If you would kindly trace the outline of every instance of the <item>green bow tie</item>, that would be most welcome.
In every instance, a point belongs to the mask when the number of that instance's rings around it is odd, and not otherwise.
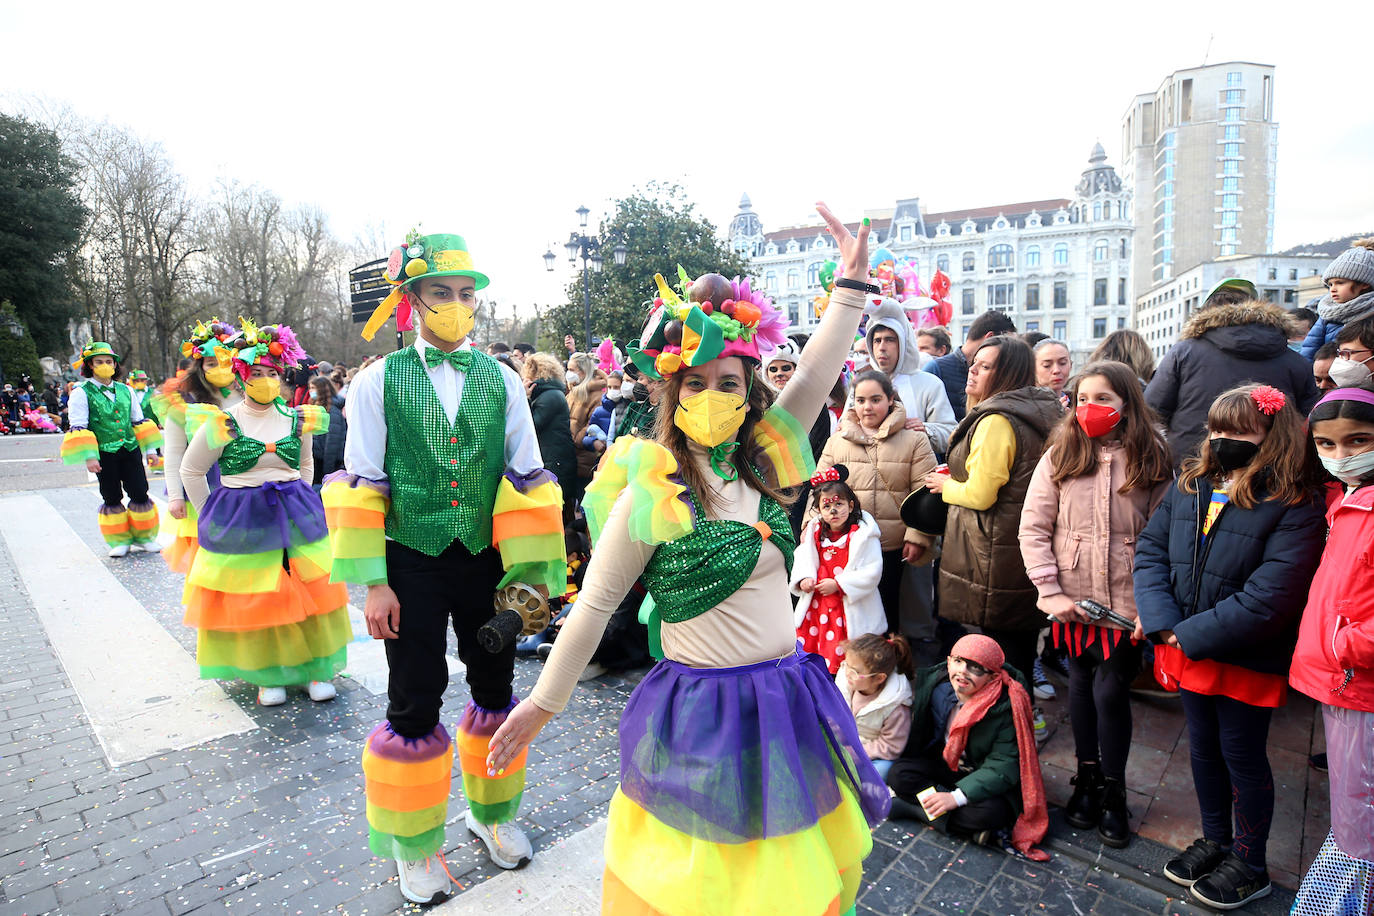
[[[435,347],[426,347],[425,352],[425,364],[431,368],[443,362],[447,362],[457,370],[461,372],[466,372],[471,364],[472,358],[472,353],[470,349],[463,349],[450,352],[445,352]]]

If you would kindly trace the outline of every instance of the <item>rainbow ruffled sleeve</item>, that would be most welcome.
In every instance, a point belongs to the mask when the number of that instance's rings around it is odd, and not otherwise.
[[[327,410],[317,405],[302,405],[296,408],[299,419],[298,435],[302,436],[319,434],[328,432],[329,427],[329,416]]]
[[[163,436],[155,421],[151,419],[145,419],[144,421],[136,425],[133,430],[140,450],[145,453],[154,451],[163,446]]]
[[[71,430],[65,435],[61,446],[60,455],[63,462],[67,464],[84,465],[86,461],[99,458],[98,442],[95,434],[88,429],[83,428]]]
[[[547,470],[541,469],[523,477],[507,473],[499,483],[492,520],[492,542],[499,550],[506,573],[500,583],[500,588],[514,581],[547,586],[550,597],[562,596],[567,590],[567,565],[562,520],[562,493],[554,477]]]
[[[186,430],[188,442],[194,438],[202,428],[207,428],[207,445],[212,449],[221,449],[239,435],[238,427],[231,415],[215,405],[203,404],[188,404],[186,410]]]
[[[777,487],[784,488],[798,486],[808,481],[816,469],[807,431],[786,409],[774,404],[755,427],[755,444],[758,450],[754,457],[765,479]]]
[[[613,505],[623,490],[630,488],[632,505],[629,521],[629,534],[632,539],[649,544],[658,544],[684,536],[694,529],[695,522],[685,486],[678,480],[678,465],[670,451],[655,442],[632,436],[624,436],[617,439],[605,456],[594,480],[588,485],[583,500],[592,542],[596,544]]]
[[[151,402],[153,409],[157,416],[163,419],[164,426],[169,422],[173,422],[184,428],[187,424],[187,403],[184,399],[177,384],[177,380],[173,379],[168,381],[161,389],[152,395]]]
[[[390,503],[390,486],[384,481],[375,481],[339,470],[324,478],[321,494],[324,505],[333,557],[330,581],[370,585],[387,583],[385,551],[385,519]]]

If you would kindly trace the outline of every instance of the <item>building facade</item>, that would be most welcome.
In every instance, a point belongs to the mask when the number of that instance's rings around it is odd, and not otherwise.
[[[958,343],[975,317],[990,308],[1006,312],[1021,331],[1039,331],[1066,342],[1077,360],[1084,358],[1109,331],[1130,326],[1133,202],[1098,143],[1070,198],[1056,198],[937,213],[924,212],[917,198],[898,200],[893,208],[866,212],[872,223],[871,247],[886,246],[899,260],[914,259],[925,286],[938,268],[950,276],[953,317],[949,331]],[[746,193],[729,228],[729,245],[751,259],[753,271],[796,330],[811,331],[817,322],[811,302],[820,292],[820,266],[839,254],[822,223],[766,232]]]
[[[1242,62],[1229,62],[1176,71],[1165,78],[1155,92],[1134,97],[1122,118],[1123,174],[1134,203],[1135,245],[1132,270],[1137,286],[1133,295],[1138,298],[1196,266],[1231,255],[1272,251],[1278,125],[1273,120],[1274,66]]]

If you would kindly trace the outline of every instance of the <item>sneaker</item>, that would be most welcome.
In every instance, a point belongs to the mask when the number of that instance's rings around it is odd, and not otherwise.
[[[529,863],[533,855],[532,847],[526,835],[512,823],[489,825],[479,823],[469,809],[465,814],[465,822],[468,830],[480,839],[484,844],[492,862],[503,869],[518,869]]]
[[[1038,749],[1043,746],[1050,736],[1050,731],[1042,711],[1038,706],[1033,709],[1033,717],[1032,721],[1034,738]]]
[[[162,551],[162,545],[156,541],[146,541],[135,545],[136,548],[148,553],[158,553]]]
[[[258,693],[257,701],[259,705],[267,707],[281,705],[285,703],[287,699],[286,691],[284,687],[260,687]]]
[[[1215,870],[1228,854],[1219,844],[1204,838],[1199,838],[1181,853],[1168,861],[1163,869],[1164,876],[1176,884],[1188,887]]]
[[[120,544],[109,549],[108,556],[112,558],[119,558],[127,556],[130,552],[131,546],[127,544]]]
[[[537,646],[535,652],[540,660],[547,660],[553,649],[553,642],[544,642]]]
[[[1037,657],[1033,664],[1033,691],[1036,699],[1045,700],[1052,700],[1056,698],[1056,689],[1047,678],[1041,658]]]
[[[312,681],[307,685],[307,691],[312,701],[318,702],[322,702],[334,699],[337,695],[337,691],[335,686],[332,682]]]
[[[1227,854],[1221,863],[1209,874],[1201,878],[1190,887],[1190,894],[1195,900],[1213,909],[1228,910],[1240,908],[1252,901],[1268,895],[1273,888],[1266,870],[1256,872],[1233,852]]]
[[[593,680],[607,673],[608,669],[604,666],[592,660],[578,677],[578,683]]]
[[[447,898],[452,893],[452,885],[442,856],[437,854],[420,860],[396,860],[401,893],[408,901],[419,904],[430,904]]]
[[[516,653],[517,657],[528,657],[536,655],[539,647],[547,642],[546,634],[545,630],[528,636],[523,636],[518,639],[516,645]]]

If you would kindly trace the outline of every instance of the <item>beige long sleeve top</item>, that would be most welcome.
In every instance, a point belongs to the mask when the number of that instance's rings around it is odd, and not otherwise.
[[[796,642],[784,558],[772,541],[765,539],[756,568],[747,582],[718,606],[688,621],[662,624],[661,637],[665,657],[695,667],[731,667],[779,658],[794,652]],[[610,616],[645,568],[656,547],[629,538],[630,492],[621,493],[608,517],[589,564],[578,600],[530,697],[542,710],[562,712],[580,675],[596,649]],[[819,329],[804,350],[794,375],[777,402],[794,417],[817,417],[842,366],[862,314],[864,298],[860,292],[836,288]],[[717,503],[712,518],[757,522],[760,494],[740,480],[725,482],[711,472],[705,449],[692,445],[692,457],[699,465]]]
[[[167,422],[164,429],[164,475],[169,501],[185,498],[180,474],[183,457],[189,444],[185,427],[176,422]],[[232,391],[228,400],[215,406],[226,408],[243,401],[242,395],[237,391]]]
[[[275,452],[265,452],[252,469],[240,474],[223,476],[220,485],[231,488],[255,487],[268,482],[284,482],[298,478],[309,484],[313,478],[313,458],[311,448],[311,435],[301,436],[301,456],[299,470],[290,468]],[[209,446],[206,427],[194,435],[181,461],[181,481],[187,497],[199,513],[210,493],[206,476],[224,449]],[[280,440],[290,433],[293,421],[291,413],[285,414],[274,405],[264,407],[246,399],[226,410],[238,424],[241,434],[265,443]]]

